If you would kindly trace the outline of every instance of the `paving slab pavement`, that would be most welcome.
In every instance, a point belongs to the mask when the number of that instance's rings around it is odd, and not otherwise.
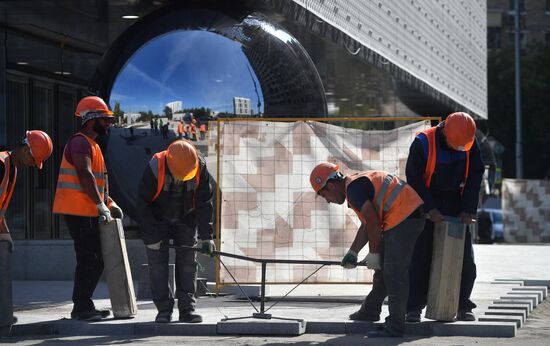
[[[139,312],[136,318],[123,320],[108,319],[101,322],[91,323],[70,320],[72,282],[62,281],[14,281],[14,303],[19,322],[13,329],[14,335],[113,335],[216,335],[218,323],[224,318],[250,316],[256,311],[245,301],[227,297],[208,297],[198,299],[197,309],[203,316],[204,322],[200,324],[173,323],[168,325],[160,325],[153,323],[156,311],[151,301],[138,301]],[[478,318],[487,316],[485,312],[496,307],[492,302],[503,296],[510,296],[512,289],[528,283],[540,285],[548,282],[547,265],[550,261],[550,246],[513,246],[475,245],[478,277],[471,297],[479,307],[473,311]],[[347,316],[356,310],[364,296],[370,291],[371,285],[303,285],[290,295],[293,301],[279,303],[268,312],[276,316],[306,320],[305,333],[363,334],[380,324],[348,321]],[[517,334],[517,319],[506,322],[466,322],[444,323],[431,321],[423,318],[421,323],[407,325],[407,333],[412,335],[441,336],[456,335],[486,337],[511,337]],[[108,308],[110,304],[106,285],[101,281],[94,297],[98,308]],[[284,295],[293,285],[270,285],[268,291],[267,308],[273,303],[275,298]],[[521,266],[510,260],[510,253],[532,253],[528,258],[522,258]],[[501,277],[513,282],[494,283],[500,266],[504,269]],[[387,306],[383,305],[381,322],[388,315]],[[308,297],[308,302],[299,302],[300,297]],[[530,299],[530,304],[536,306],[537,299]],[[526,318],[524,327],[529,325],[529,318]],[[499,303],[508,307],[515,305]],[[499,267],[491,269],[497,262]],[[177,321],[177,310],[173,317]],[[526,292],[528,297],[533,292]],[[540,298],[535,292],[534,297]],[[547,262],[543,263],[542,256]]]

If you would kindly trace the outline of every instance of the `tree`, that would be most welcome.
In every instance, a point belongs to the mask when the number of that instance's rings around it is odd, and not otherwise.
[[[163,111],[165,116],[170,120],[172,120],[173,115],[172,110],[170,107],[166,106],[165,106]]]
[[[547,98],[550,93],[550,48],[540,43],[533,43],[522,49],[521,66],[522,120],[523,155],[524,177],[528,179],[542,179],[547,175],[550,169],[550,135],[550,103]],[[516,139],[514,77],[514,48],[497,51],[490,51],[488,58],[488,80],[489,130],[492,135],[505,146],[506,150],[503,155],[503,162],[502,173],[503,177],[515,177],[515,143]]]
[[[115,104],[113,111],[113,116],[114,114],[117,123],[120,124],[120,120],[124,115],[124,111],[121,111],[120,106],[120,102],[116,101]]]

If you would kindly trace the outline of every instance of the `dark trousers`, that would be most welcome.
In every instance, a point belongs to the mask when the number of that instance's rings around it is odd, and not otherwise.
[[[410,271],[410,282],[409,299],[407,305],[407,311],[421,311],[426,305],[429,286],[429,282],[433,247],[433,239],[434,223],[428,220],[423,231],[416,241]],[[473,288],[476,277],[476,271],[470,227],[466,227],[465,241],[459,300],[459,310],[471,310],[477,306],[469,299]]]
[[[99,232],[98,217],[88,217],[68,215],[63,215],[69,230],[70,235],[74,241],[74,247],[76,255],[76,262],[75,275],[72,299],[74,303],[73,312],[81,312],[96,309],[91,298],[99,280],[104,268]]]
[[[381,312],[381,308],[383,304],[384,300],[387,295],[386,288],[384,284],[383,278],[383,274],[382,270],[375,270],[373,277],[373,282],[372,289],[363,302],[360,309],[364,311],[368,315],[374,317],[379,317]]]
[[[148,260],[153,302],[159,312],[172,312],[174,304],[174,298],[170,291],[168,283],[169,245],[169,240],[174,239],[174,245],[194,246],[196,243],[196,232],[195,228],[191,228],[184,224],[166,224],[165,236],[162,241],[160,250],[146,249]],[[178,300],[178,307],[180,314],[189,311],[194,311],[196,301],[195,297],[196,287],[197,268],[196,255],[194,251],[188,249],[176,247],[175,280],[176,278],[176,297]]]
[[[395,335],[403,335],[405,326],[405,317],[407,305],[407,300],[409,292],[409,267],[414,249],[413,245],[421,232],[425,223],[425,219],[421,218],[408,218],[395,227],[383,233],[383,262],[382,266],[384,283],[387,291],[388,297],[389,316],[385,319],[385,328]]]

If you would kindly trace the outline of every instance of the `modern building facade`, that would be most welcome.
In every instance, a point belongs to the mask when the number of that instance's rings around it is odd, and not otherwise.
[[[50,214],[63,147],[70,135],[78,130],[79,125],[73,113],[79,98],[91,94],[102,96],[114,106],[114,101],[123,100],[130,95],[112,93],[112,88],[123,67],[133,66],[132,59],[139,57],[140,49],[149,42],[173,31],[208,32],[231,40],[232,44],[239,44],[248,69],[241,79],[254,82],[256,96],[247,98],[238,114],[257,114],[261,106],[266,116],[440,116],[455,110],[466,110],[478,118],[487,118],[486,49],[487,25],[486,2],[482,0],[460,1],[411,1],[261,0],[240,0],[228,2],[220,0],[156,1],[55,0],[43,2],[0,1],[1,42],[0,67],[0,146],[11,149],[19,143],[26,129],[40,129],[48,132],[54,141],[54,152],[41,171],[21,170],[7,216],[8,224],[15,239],[40,240],[69,238],[63,219]],[[168,95],[157,102],[158,106],[167,105],[175,112],[183,106],[177,99],[186,95]],[[153,90],[163,83],[142,74],[143,79],[133,84]],[[131,198],[114,189],[113,196],[132,215]],[[184,64],[198,47],[190,47],[187,55],[174,55],[173,65]],[[159,142],[135,151],[144,157],[166,144]],[[118,160],[115,150],[107,150],[108,160]],[[135,137],[151,139],[142,130],[136,130]],[[135,145],[135,141],[122,135],[124,145]],[[129,238],[138,236],[138,231],[129,227]],[[214,104],[205,106],[213,112],[218,111]],[[138,19],[125,19],[129,15],[136,15]],[[123,175],[113,167],[113,175]]]
[[[172,113],[175,113],[182,112],[183,108],[182,103],[182,101],[174,101],[166,104],[166,107],[169,107],[172,111]]]
[[[242,115],[249,116],[253,114],[252,112],[251,103],[251,99],[247,98],[239,97],[234,97],[233,99],[234,113],[236,115]]]

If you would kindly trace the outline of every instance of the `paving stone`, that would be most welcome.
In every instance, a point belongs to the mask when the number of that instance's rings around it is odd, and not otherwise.
[[[495,310],[509,310],[507,309],[514,310],[525,311],[526,317],[528,317],[531,311],[530,309],[530,305],[528,304],[506,304],[506,302],[499,302],[501,303],[494,302],[494,305],[492,305],[488,306],[488,309]]]
[[[483,322],[512,322],[516,323],[516,328],[521,328],[523,324],[523,321],[521,316],[507,316],[489,315],[485,315],[487,316],[482,316],[478,318],[478,321]]]
[[[525,279],[527,280],[523,280],[525,286],[544,286],[548,288],[550,288],[550,280],[532,279]]]
[[[514,290],[511,292],[506,293],[509,295],[536,295],[537,297],[537,305],[541,303],[543,299],[543,295],[542,291],[522,290]]]
[[[512,291],[534,291],[541,292],[543,296],[543,300],[547,298],[548,292],[548,288],[544,286],[524,286],[520,287],[514,287],[513,286]]]
[[[306,321],[277,320],[277,319],[266,320],[262,319],[243,319],[245,320],[222,321],[217,323],[217,334],[244,335],[300,335],[306,332]]]
[[[474,322],[464,322],[442,323],[434,322],[430,335],[437,336],[460,336],[483,337],[513,337],[516,335],[517,323],[511,322],[492,322],[476,321]]]
[[[518,295],[520,294],[515,295],[507,294],[509,295],[502,296],[501,295],[500,300],[522,301],[530,301],[533,308],[537,306],[538,304],[538,296],[536,295]]]
[[[501,309],[490,309],[486,311],[485,310],[485,315],[489,315],[510,316],[517,316],[521,317],[524,323],[527,316],[526,310]]]

